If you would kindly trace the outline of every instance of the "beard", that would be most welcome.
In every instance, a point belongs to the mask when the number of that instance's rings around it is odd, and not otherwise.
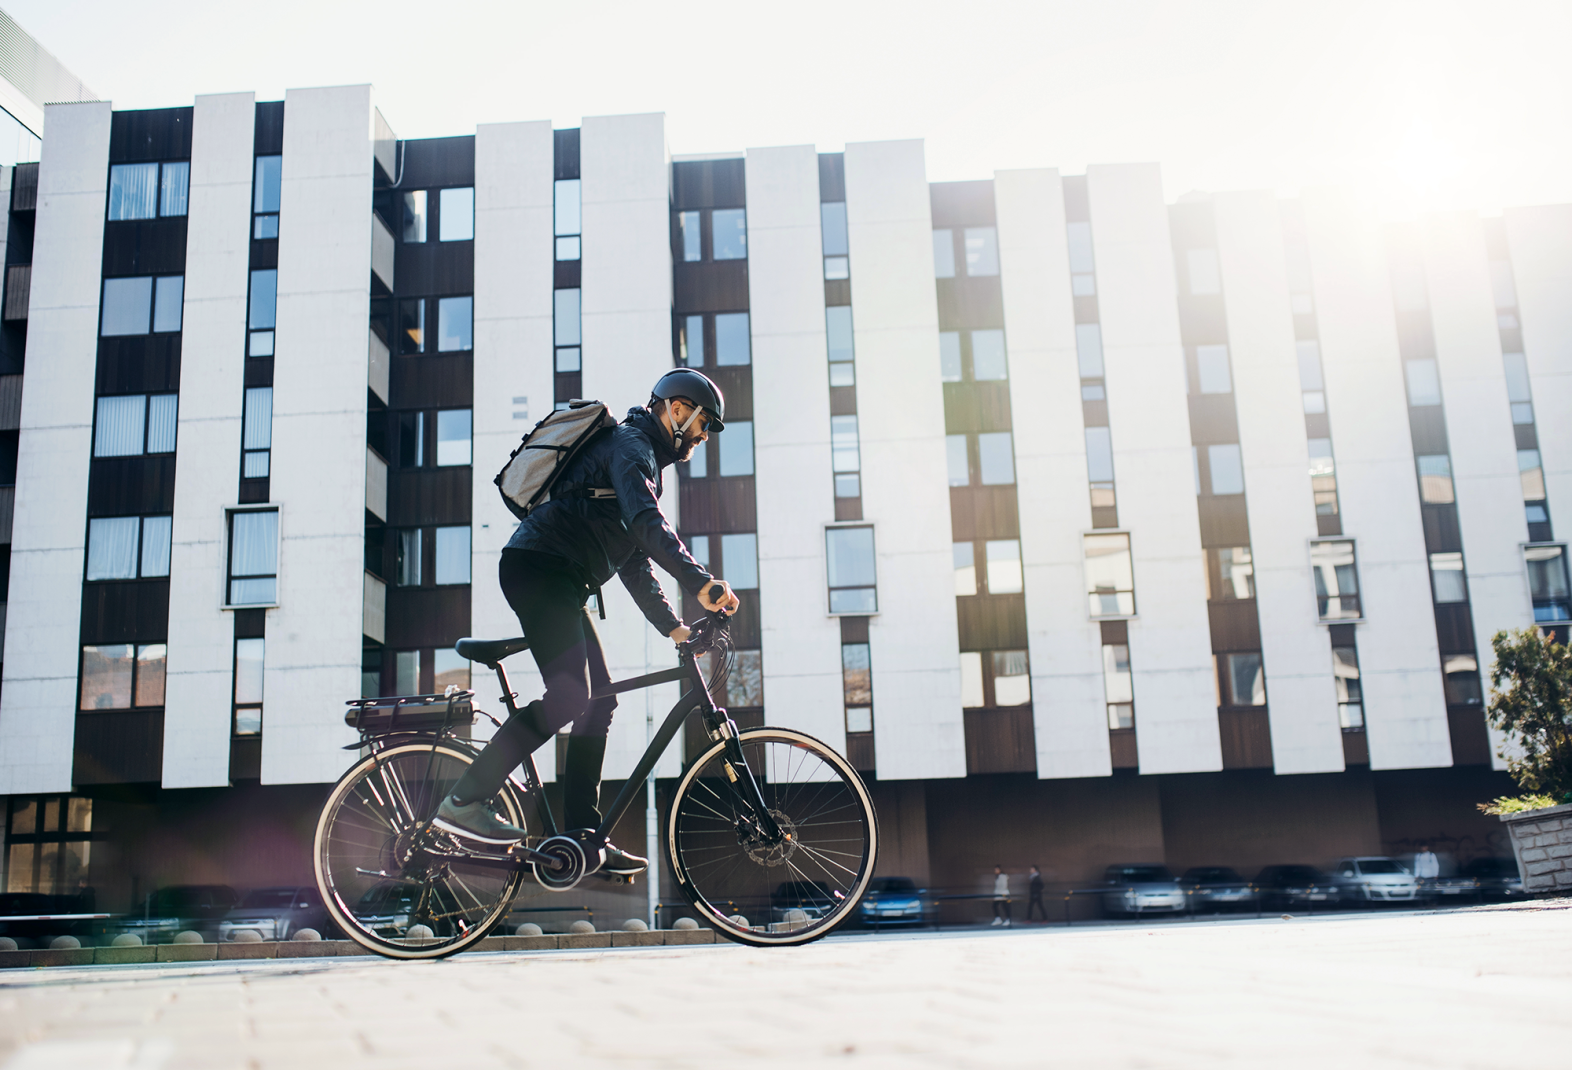
[[[685,436],[682,440],[682,447],[677,451],[676,462],[685,462],[689,461],[696,450],[702,444],[697,440]]]

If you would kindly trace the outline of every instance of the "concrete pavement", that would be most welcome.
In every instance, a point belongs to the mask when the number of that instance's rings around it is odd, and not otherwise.
[[[826,1062],[867,1067],[955,1066],[1172,1067],[1512,1067],[1566,1065],[1572,1053],[1572,899],[1443,912],[955,933],[834,938],[800,949],[755,950],[734,945],[473,955],[435,963],[399,963],[367,958],[18,970],[0,974],[0,1066],[7,1070],[200,1068],[675,1067],[799,1066]]]

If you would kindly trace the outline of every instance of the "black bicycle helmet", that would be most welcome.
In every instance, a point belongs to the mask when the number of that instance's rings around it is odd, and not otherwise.
[[[708,418],[707,430],[711,433],[718,433],[724,429],[724,397],[720,388],[708,377],[694,369],[681,368],[665,373],[652,388],[652,399],[667,400],[678,398],[685,399],[704,412]],[[685,427],[678,432],[686,431]]]

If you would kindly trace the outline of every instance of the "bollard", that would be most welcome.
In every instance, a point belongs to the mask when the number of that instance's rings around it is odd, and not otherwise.
[[[429,927],[422,924],[417,924],[409,927],[405,934],[407,939],[413,942],[427,942],[435,939],[435,932]]]
[[[543,930],[541,926],[532,922],[526,922],[519,925],[515,931],[515,936],[539,936],[543,935]]]
[[[296,932],[292,938],[295,941],[311,942],[312,941],[319,941],[323,938],[317,930],[310,928],[302,928]]]
[[[253,929],[241,929],[233,932],[231,938],[232,942],[239,943],[259,943],[263,942],[262,934],[258,931]]]
[[[19,950],[16,940],[10,937],[0,937],[0,951],[15,951]]]
[[[569,928],[569,934],[590,934],[596,931],[592,922],[583,919],[572,922]]]
[[[111,942],[111,947],[138,947],[143,945],[143,940],[139,935],[132,933],[125,933],[115,936]]]
[[[729,917],[728,920],[734,924],[742,928],[751,928],[749,921],[745,916],[738,914]]]
[[[684,917],[676,920],[671,927],[675,930],[688,931],[698,930],[700,926],[695,919]]]
[[[204,939],[200,933],[190,930],[179,932],[173,939],[173,943],[178,944],[199,944],[204,943]]]
[[[627,919],[623,926],[623,931],[634,932],[643,932],[648,931],[648,926],[646,922],[637,918]]]
[[[73,950],[81,948],[80,940],[74,936],[68,935],[63,935],[54,938],[50,943],[50,949],[55,950]]]

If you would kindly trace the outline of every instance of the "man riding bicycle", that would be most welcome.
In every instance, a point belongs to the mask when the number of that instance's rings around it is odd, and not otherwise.
[[[599,785],[615,695],[591,699],[592,689],[611,683],[604,655],[586,600],[616,573],[652,625],[680,644],[689,634],[665,596],[653,572],[652,561],[670,574],[709,611],[736,610],[738,597],[695,560],[659,508],[663,468],[686,459],[713,434],[723,430],[724,398],[717,385],[700,372],[677,368],[658,379],[646,406],[630,409],[624,422],[593,440],[571,460],[551,488],[551,500],[535,508],[518,527],[502,552],[498,575],[504,595],[517,616],[545,683],[545,694],[505,722],[458,781],[433,821],[440,828],[485,843],[507,844],[524,840],[526,832],[497,816],[490,803],[512,770],[571,721],[572,727],[562,779],[566,826],[572,829],[594,829],[600,824]],[[603,872],[626,876],[646,871],[649,861],[608,844]],[[708,596],[717,583],[722,593],[717,600]]]

